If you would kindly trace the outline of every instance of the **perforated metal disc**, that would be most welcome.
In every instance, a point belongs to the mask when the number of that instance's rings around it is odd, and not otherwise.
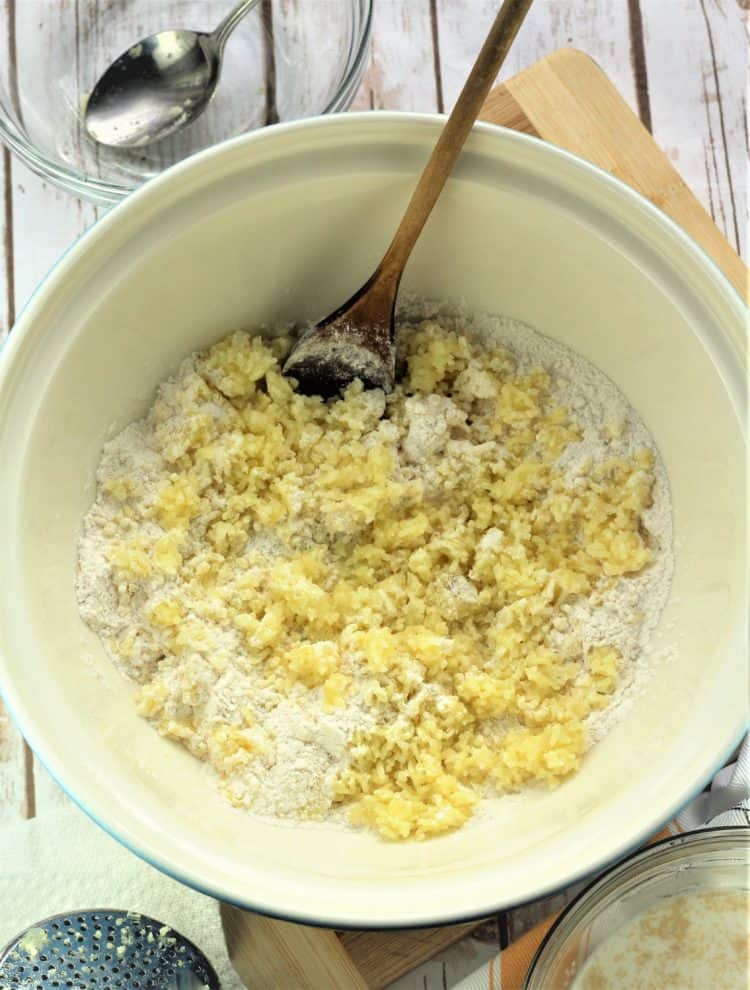
[[[219,981],[209,962],[191,941],[146,915],[109,910],[94,910],[54,916],[23,932],[0,955],[0,990],[47,990],[52,987],[64,990],[206,990],[219,990]]]

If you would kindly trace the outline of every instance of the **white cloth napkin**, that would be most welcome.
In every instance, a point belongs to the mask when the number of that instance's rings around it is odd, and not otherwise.
[[[715,776],[708,794],[703,793],[689,803],[669,826],[670,830],[677,834],[709,826],[750,825],[750,736],[746,736],[736,762],[724,768]],[[498,965],[499,959],[495,958],[453,986],[453,990],[487,990],[492,987],[501,990],[504,985],[502,966]],[[518,982],[513,982],[514,987],[518,986]]]
[[[750,736],[746,736],[741,748],[736,762],[723,768],[715,776],[710,789],[710,796],[703,794],[688,804],[676,818],[677,831],[688,831],[700,828],[707,824],[714,826],[750,825]]]
[[[76,809],[67,809],[30,821],[0,829],[0,949],[20,933],[46,917],[79,909],[105,908],[138,912],[160,921],[192,941],[206,956],[216,971],[222,990],[245,990],[228,959],[217,902],[170,879],[132,854]]]

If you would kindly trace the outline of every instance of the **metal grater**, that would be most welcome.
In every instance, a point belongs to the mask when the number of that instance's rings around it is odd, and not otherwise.
[[[103,909],[57,915],[41,922],[17,936],[0,955],[0,990],[144,990],[221,990],[218,978],[209,962],[192,942],[152,918],[135,913]]]

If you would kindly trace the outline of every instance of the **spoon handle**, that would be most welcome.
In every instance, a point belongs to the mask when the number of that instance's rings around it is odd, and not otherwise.
[[[223,49],[225,44],[231,34],[240,22],[261,0],[242,0],[222,21],[212,33],[211,38],[220,53]]]
[[[419,180],[396,233],[379,267],[378,276],[399,281],[400,275],[466,140],[516,35],[534,0],[505,0],[493,24],[427,164]]]

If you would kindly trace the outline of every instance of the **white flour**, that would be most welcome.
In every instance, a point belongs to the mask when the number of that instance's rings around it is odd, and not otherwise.
[[[356,698],[329,714],[322,712],[318,694],[298,687],[284,697],[253,687],[258,674],[236,670],[231,660],[240,650],[236,629],[217,629],[212,654],[228,661],[229,671],[217,681],[206,684],[200,701],[217,720],[236,722],[240,710],[249,705],[266,744],[264,752],[253,762],[242,784],[256,814],[295,817],[318,812],[329,815],[331,781],[350,759],[347,742],[354,729],[371,727],[373,718]],[[572,489],[590,463],[631,454],[654,444],[643,423],[613,383],[604,374],[574,352],[518,322],[502,317],[462,315],[428,303],[410,304],[402,315],[401,334],[409,333],[408,322],[432,316],[494,344],[501,344],[517,359],[521,373],[540,366],[553,374],[557,402],[569,408],[584,437],[570,446],[559,459]],[[668,481],[662,464],[657,456],[653,504],[644,517],[655,559],[640,576],[617,581],[596,600],[583,600],[563,608],[568,620],[557,619],[552,644],[560,651],[585,649],[605,640],[619,650],[623,660],[618,690],[609,709],[588,717],[589,744],[601,738],[623,714],[647,682],[650,670],[647,646],[668,595],[673,567],[671,508]],[[111,530],[106,504],[98,499],[85,520],[79,555],[78,597],[83,618],[107,642],[132,630],[132,614],[119,603],[104,552]],[[97,475],[98,483],[126,471],[149,494],[162,467],[160,456],[149,447],[142,423],[132,425],[106,446]],[[439,454],[448,440],[451,425],[442,406],[454,404],[436,394],[416,402],[404,451],[410,462]],[[129,664],[127,673],[145,681],[158,663],[161,677],[178,681],[190,672],[165,660],[158,641],[140,643],[136,660]],[[476,589],[464,577],[446,588],[446,612],[457,613],[476,598]],[[252,548],[270,560],[279,554],[278,542],[271,531],[256,536]],[[495,456],[495,444],[474,445],[472,457]],[[464,385],[481,400],[484,384],[475,377]],[[200,678],[190,677],[191,691],[200,691]],[[219,405],[210,411],[219,421],[224,413]],[[491,381],[486,388],[487,402],[493,397]],[[385,421],[380,428],[386,433],[393,426]]]

